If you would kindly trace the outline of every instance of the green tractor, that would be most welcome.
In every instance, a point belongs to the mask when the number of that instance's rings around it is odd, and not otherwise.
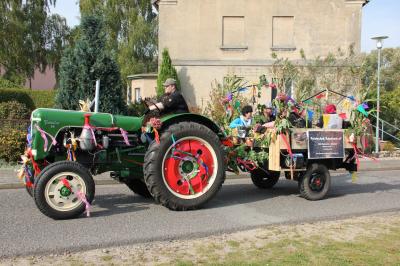
[[[225,180],[224,150],[222,144],[225,135],[216,124],[206,117],[191,113],[166,115],[158,120],[158,126],[152,127],[143,123],[143,117],[131,117],[100,113],[92,113],[51,109],[37,109],[32,113],[30,131],[28,135],[28,147],[25,153],[25,162],[23,166],[23,174],[28,192],[34,199],[37,206],[42,213],[54,219],[69,219],[81,215],[92,201],[95,194],[95,184],[92,176],[106,172],[111,172],[111,177],[126,184],[133,192],[145,197],[153,197],[155,201],[172,210],[187,210],[199,208],[216,194]]]

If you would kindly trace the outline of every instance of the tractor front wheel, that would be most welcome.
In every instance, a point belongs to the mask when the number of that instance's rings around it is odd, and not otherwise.
[[[95,186],[94,181],[89,171],[83,166],[77,162],[65,161],[60,161],[49,165],[43,169],[40,178],[36,179],[34,193],[34,199],[37,206],[42,213],[51,218],[56,219],[68,219],[77,217],[83,213],[88,205],[92,202],[95,192]]]

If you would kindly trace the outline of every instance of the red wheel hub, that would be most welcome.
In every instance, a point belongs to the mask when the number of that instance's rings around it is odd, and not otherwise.
[[[166,156],[163,166],[164,176],[166,182],[170,189],[175,192],[182,195],[194,195],[203,192],[207,186],[210,178],[213,174],[214,170],[214,159],[212,153],[207,146],[202,141],[195,139],[186,139],[177,143]]]

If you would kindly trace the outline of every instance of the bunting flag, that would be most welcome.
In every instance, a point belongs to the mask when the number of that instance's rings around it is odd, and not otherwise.
[[[345,113],[340,113],[339,116],[341,118],[344,120],[348,119],[347,118],[347,114]]]
[[[363,106],[362,104],[361,104],[357,106],[357,110],[360,112],[366,117],[368,116],[368,111],[367,113]]]
[[[307,110],[306,114],[308,119],[306,120],[313,120],[314,112],[314,111],[307,109]]]
[[[321,99],[325,97],[325,93],[321,93],[319,94],[314,98]]]
[[[348,111],[350,111],[352,106],[352,103],[350,99],[348,98],[346,98],[343,102],[342,104],[343,110]]]
[[[313,103],[311,99],[309,99],[302,102],[305,104],[312,104]]]
[[[246,87],[242,87],[243,88],[239,88],[237,91],[237,92],[241,93],[244,92],[245,92],[249,89]]]
[[[369,109],[369,107],[367,103],[365,101],[364,103],[363,101],[362,106],[365,110],[368,109]]]
[[[351,100],[349,101],[355,102],[356,100],[354,96],[347,96],[347,99]]]

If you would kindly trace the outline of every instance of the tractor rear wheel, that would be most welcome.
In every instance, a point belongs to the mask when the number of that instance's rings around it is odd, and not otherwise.
[[[200,207],[212,198],[220,189],[225,179],[224,155],[223,148],[218,137],[212,130],[205,126],[194,122],[181,122],[170,126],[162,133],[159,144],[155,140],[150,144],[145,156],[144,171],[144,178],[147,186],[155,201],[170,209],[179,211],[195,209]]]
[[[129,180],[125,180],[124,182],[128,187],[131,190],[136,194],[137,194],[145,198],[150,198],[152,197],[146,185],[143,180],[139,179],[127,179]]]

